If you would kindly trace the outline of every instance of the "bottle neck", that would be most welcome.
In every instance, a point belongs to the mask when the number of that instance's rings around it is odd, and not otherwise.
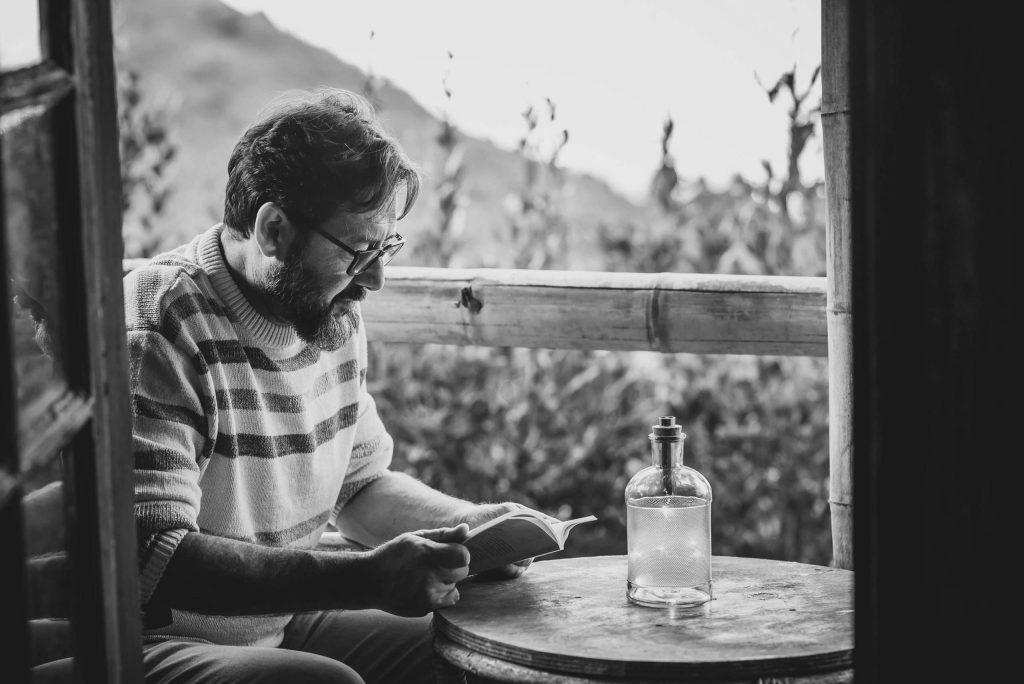
[[[651,443],[653,465],[667,470],[683,466],[683,440],[661,441],[652,438]]]

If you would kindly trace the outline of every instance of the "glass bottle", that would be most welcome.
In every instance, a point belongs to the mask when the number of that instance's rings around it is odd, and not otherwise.
[[[626,486],[628,566],[627,597],[632,602],[651,607],[700,605],[712,599],[711,557],[711,488],[707,480],[696,470],[683,465],[683,442],[685,435],[673,416],[663,416],[649,434],[652,450],[652,465],[636,473]]]

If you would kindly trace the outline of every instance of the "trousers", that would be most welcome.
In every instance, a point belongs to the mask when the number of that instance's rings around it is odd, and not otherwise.
[[[143,663],[146,684],[426,684],[435,682],[432,642],[431,617],[403,618],[378,610],[345,611],[337,610],[298,614],[287,625],[282,646],[275,648],[218,645],[206,642],[174,639],[143,644]],[[34,669],[34,682],[70,682],[72,664],[70,658]]]
[[[260,684],[304,682],[309,684],[332,683],[425,683],[434,681],[431,618],[401,618],[379,610],[346,611],[338,610],[299,614],[287,625],[282,645],[277,648],[240,647],[179,641],[168,641],[144,646],[143,661],[147,684]]]

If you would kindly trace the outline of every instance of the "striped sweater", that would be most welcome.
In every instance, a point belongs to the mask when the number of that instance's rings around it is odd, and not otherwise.
[[[384,473],[391,460],[392,444],[365,386],[366,340],[358,310],[345,316],[347,338],[338,349],[325,351],[300,341],[292,327],[275,323],[260,315],[247,301],[228,271],[220,244],[220,224],[181,247],[126,275],[124,284],[132,401],[135,503],[143,604],[147,603],[178,543],[189,530],[267,546],[312,548],[346,502],[364,486]],[[146,632],[147,637],[186,636],[223,644],[278,646],[289,615],[226,617],[172,611],[173,624]]]

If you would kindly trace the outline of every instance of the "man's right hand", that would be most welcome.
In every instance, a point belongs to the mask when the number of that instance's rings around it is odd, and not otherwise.
[[[468,575],[469,551],[461,544],[468,532],[468,524],[451,527],[417,531],[400,535],[371,551],[372,564],[377,607],[399,616],[410,617],[422,616],[434,610],[451,606],[458,602],[459,594],[456,583]]]

